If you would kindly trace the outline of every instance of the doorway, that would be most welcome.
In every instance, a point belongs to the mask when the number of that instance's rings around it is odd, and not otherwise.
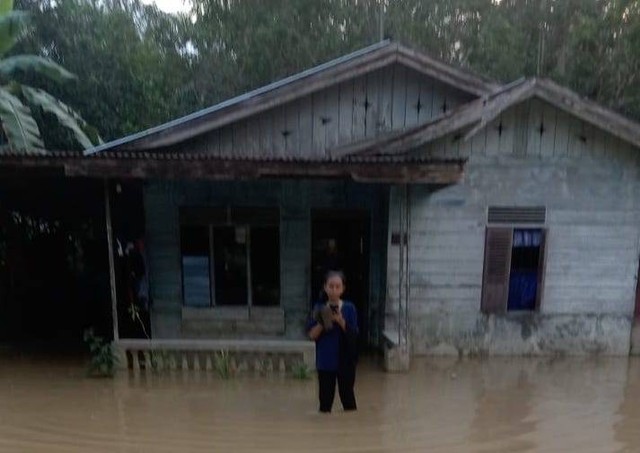
[[[311,288],[311,304],[317,302],[321,298],[324,276],[328,270],[340,270],[346,275],[346,288],[343,299],[353,302],[357,309],[360,334],[360,349],[366,348],[369,335],[369,276],[370,216],[368,212],[363,210],[334,209],[330,210],[312,210],[311,255],[312,283]]]

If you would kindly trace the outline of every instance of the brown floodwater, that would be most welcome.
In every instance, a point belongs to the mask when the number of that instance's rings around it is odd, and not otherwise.
[[[356,390],[360,409],[354,413],[342,413],[337,400],[332,414],[323,415],[316,413],[316,382],[276,376],[241,376],[226,381],[206,372],[176,372],[154,375],[121,373],[114,379],[88,379],[79,360],[0,357],[0,452],[202,452],[219,451],[372,452],[412,451],[419,452],[635,452],[640,451],[640,360],[622,358],[575,358],[553,359],[495,358],[483,360],[415,359],[408,374],[385,374],[370,359],[359,366]]]

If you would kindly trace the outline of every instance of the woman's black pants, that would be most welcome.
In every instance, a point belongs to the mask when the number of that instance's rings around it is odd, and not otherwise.
[[[355,377],[355,373],[356,369],[355,365],[341,367],[338,371],[326,371],[318,370],[319,394],[320,412],[331,412],[332,407],[335,394],[336,380],[338,385],[339,396],[345,411],[353,410],[357,409],[354,391]]]

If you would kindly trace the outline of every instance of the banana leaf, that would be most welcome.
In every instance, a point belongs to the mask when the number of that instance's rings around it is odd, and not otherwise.
[[[40,108],[47,113],[53,114],[61,125],[69,129],[73,134],[76,141],[85,149],[93,147],[94,143],[100,143],[100,138],[95,131],[90,128],[77,112],[48,93],[43,90],[26,86],[22,86],[22,91],[28,103],[32,105]],[[88,133],[93,136],[93,140],[89,138]]]
[[[32,116],[30,109],[21,102],[19,98],[13,95],[3,88],[0,88],[0,119],[3,130],[12,149],[19,151],[26,151],[31,150],[44,151],[44,144],[42,140],[38,126]]]

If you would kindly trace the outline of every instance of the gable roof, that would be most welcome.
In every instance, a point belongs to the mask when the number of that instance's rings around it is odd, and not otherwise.
[[[538,98],[584,121],[640,148],[640,124],[577,94],[547,79],[530,78],[516,81],[448,112],[432,121],[416,127],[402,131],[389,133],[385,136],[366,140],[329,150],[329,154],[334,158],[363,155],[389,155],[405,153],[451,133],[467,130],[464,136],[466,141],[506,110],[531,98]]]
[[[472,74],[396,43],[384,41],[339,58],[191,114],[135,134],[103,144],[84,152],[89,155],[108,150],[116,151],[127,150],[145,150],[169,146],[269,109],[344,81],[392,64],[398,63],[474,96],[488,95],[499,87],[496,83]]]

